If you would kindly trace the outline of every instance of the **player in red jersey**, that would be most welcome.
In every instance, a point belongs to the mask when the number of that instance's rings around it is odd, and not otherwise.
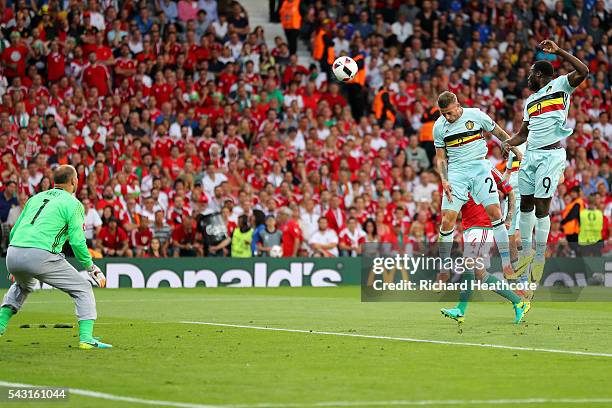
[[[464,256],[471,256],[474,258],[485,254],[488,255],[494,240],[493,235],[490,231],[492,225],[488,216],[482,205],[477,205],[469,194],[469,199],[460,210],[463,233],[464,251]],[[493,168],[491,172],[498,189],[503,195],[509,198],[509,206],[513,206],[514,191],[510,185],[503,177],[503,176],[497,169]],[[449,277],[449,272],[443,271],[438,274],[438,281],[446,281]],[[510,223],[512,219],[513,211],[507,211],[506,224]],[[489,258],[487,256],[485,268],[490,266]]]
[[[463,274],[463,281],[467,281],[469,286],[475,278],[485,283],[494,285],[499,283],[499,279],[487,272],[487,268],[490,267],[490,253],[495,241],[491,230],[492,226],[489,218],[483,206],[475,203],[471,196],[461,209],[464,247],[464,258],[477,260],[475,270],[466,270]],[[461,323],[464,321],[465,311],[472,290],[468,285],[468,289],[460,292],[460,300],[457,306],[451,309],[441,309],[442,314]],[[508,182],[497,169],[493,168],[491,172],[499,191],[507,197],[511,207],[514,202],[514,192]],[[514,304],[516,317],[514,322],[518,324],[529,309],[530,305],[521,313],[517,313],[517,308],[522,302],[520,295],[508,289],[501,289],[494,291]],[[510,207],[505,220],[506,226],[510,225],[514,211]]]
[[[481,257],[486,256],[486,268],[490,267],[490,259],[488,256],[494,242],[493,234],[491,232],[492,225],[488,216],[482,205],[477,205],[470,196],[468,201],[464,205],[461,210],[464,247],[464,256]],[[514,192],[509,183],[497,169],[493,168],[491,172],[498,189],[508,200],[510,208],[514,205]],[[508,210],[505,222],[507,227],[510,225],[514,212],[512,207],[509,212]]]

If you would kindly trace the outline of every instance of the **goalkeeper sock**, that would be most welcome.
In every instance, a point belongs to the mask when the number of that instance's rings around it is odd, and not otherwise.
[[[501,257],[502,265],[504,268],[511,265],[508,233],[503,220],[492,221],[493,233],[497,247]]]
[[[12,308],[8,306],[2,306],[0,309],[0,334],[3,334],[7,327],[8,323],[11,318],[15,313],[13,309],[14,308]]]
[[[531,255],[532,247],[532,240],[533,230],[536,222],[535,211],[536,210],[532,210],[528,212],[521,212],[519,223],[522,250],[520,255],[527,256]]]
[[[79,323],[79,332],[80,342],[89,342],[93,341],[93,336],[94,320],[80,320]]]
[[[517,304],[521,302],[521,298],[514,292],[508,289],[501,290],[495,290],[496,293],[512,302],[513,304]],[[500,285],[500,280],[493,275],[486,273],[482,280],[487,284],[491,284]]]
[[[475,276],[474,272],[472,270],[464,271],[462,278],[462,282],[467,282],[467,290],[461,290],[459,294],[459,302],[457,305],[457,307],[461,312],[464,316],[468,303],[468,302],[472,292],[472,282]]]
[[[549,215],[541,218],[537,218],[536,222],[535,233],[536,250],[535,257],[535,262],[544,262],[545,258],[546,246],[551,224]]]

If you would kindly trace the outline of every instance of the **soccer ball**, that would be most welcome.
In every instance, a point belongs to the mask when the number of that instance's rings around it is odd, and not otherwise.
[[[348,82],[354,78],[358,71],[357,63],[351,58],[347,56],[343,56],[336,59],[333,64],[333,72],[335,76],[339,81],[344,82]]]
[[[283,253],[282,247],[278,245],[273,245],[275,246],[272,246],[269,253],[270,257],[277,258],[278,258],[282,257]]]

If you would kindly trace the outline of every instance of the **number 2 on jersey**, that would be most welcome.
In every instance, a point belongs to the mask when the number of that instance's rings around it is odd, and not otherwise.
[[[42,204],[33,218],[30,224],[33,225],[38,217],[44,208],[50,200],[48,199],[43,199],[43,204]]]
[[[486,179],[485,177],[485,181],[488,185],[489,183],[489,193],[492,194],[496,191],[494,187],[495,185],[494,181],[491,177],[487,177]]]

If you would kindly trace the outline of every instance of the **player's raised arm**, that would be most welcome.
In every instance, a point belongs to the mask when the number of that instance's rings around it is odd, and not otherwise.
[[[557,55],[567,61],[573,66],[574,70],[568,74],[568,83],[574,88],[578,86],[585,80],[589,73],[589,69],[584,63],[574,56],[561,48],[552,40],[544,40],[538,45],[544,52]]]
[[[448,180],[448,165],[446,149],[437,147],[436,151],[437,169],[441,179],[443,189],[445,194],[450,202],[452,202],[452,189],[450,184]]]

